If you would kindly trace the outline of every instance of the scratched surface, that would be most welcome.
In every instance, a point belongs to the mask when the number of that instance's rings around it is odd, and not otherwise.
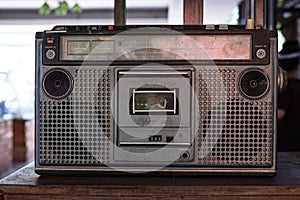
[[[186,35],[175,33],[174,31],[162,30],[163,35],[123,35],[121,34],[113,36],[66,36],[62,37],[62,50],[60,55],[62,60],[113,60],[185,60],[250,60],[252,56],[251,53],[251,35]]]
[[[278,153],[278,174],[274,177],[233,177],[229,176],[215,177],[181,177],[167,176],[163,177],[145,176],[40,176],[34,173],[33,163],[14,173],[5,178],[0,181],[0,199],[20,199],[24,200],[29,199],[106,199],[113,199],[117,198],[128,199],[150,199],[154,198],[159,199],[224,199],[228,200],[237,199],[254,199],[295,200],[300,198],[300,152],[291,152],[287,153]]]

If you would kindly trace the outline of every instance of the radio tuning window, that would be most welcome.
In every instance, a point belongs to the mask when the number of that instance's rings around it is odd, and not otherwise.
[[[60,57],[61,60],[69,60],[74,61],[87,60],[112,61],[118,58],[118,60],[139,60],[143,61],[152,60],[225,60],[229,61],[238,60],[243,60],[248,61],[252,60],[252,35],[231,34],[205,35],[168,35],[151,34],[147,35],[116,35],[112,37],[108,35],[94,36],[61,36]]]
[[[115,42],[112,40],[104,40],[100,41],[92,41],[92,49],[91,54],[97,55],[110,54],[114,54],[115,52]]]
[[[166,113],[175,115],[177,114],[176,89],[170,90],[155,90],[157,89],[149,90],[150,89],[144,90],[135,90],[134,88],[132,95],[132,115],[137,114],[158,113],[156,114]]]
[[[68,48],[67,49],[68,55],[88,55],[90,51],[90,42],[88,41],[73,41],[69,40],[67,43]]]

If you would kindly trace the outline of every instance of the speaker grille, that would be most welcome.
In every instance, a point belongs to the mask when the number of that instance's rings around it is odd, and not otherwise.
[[[83,165],[102,164],[108,164],[110,157],[110,125],[111,121],[110,116],[111,109],[110,104],[110,85],[109,70],[90,69],[83,69],[75,70],[74,87],[72,94],[66,99],[54,101],[46,100],[40,101],[40,131],[39,140],[40,150],[39,154],[40,164],[68,164],[72,165],[77,164]]]
[[[273,116],[271,99],[266,98],[254,101],[250,101],[243,98],[239,93],[236,86],[238,74],[234,68],[222,69],[206,69],[200,70],[198,76],[199,78],[198,87],[199,121],[198,134],[196,138],[196,142],[198,149],[198,163],[202,166],[269,166],[272,164],[272,116]]]

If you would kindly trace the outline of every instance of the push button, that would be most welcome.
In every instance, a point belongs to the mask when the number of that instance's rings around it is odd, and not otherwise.
[[[47,44],[54,44],[54,40],[52,39],[47,39]]]

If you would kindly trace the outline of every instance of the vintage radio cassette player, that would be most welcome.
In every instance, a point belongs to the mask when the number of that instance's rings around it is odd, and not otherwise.
[[[38,174],[64,173],[75,174],[126,174],[130,173],[203,175],[211,174],[256,175],[274,175],[276,171],[276,100],[278,83],[277,56],[277,38],[275,32],[261,28],[247,29],[243,26],[215,25],[122,26],[91,25],[87,26],[56,26],[52,30],[36,33],[35,144],[35,169]]]

